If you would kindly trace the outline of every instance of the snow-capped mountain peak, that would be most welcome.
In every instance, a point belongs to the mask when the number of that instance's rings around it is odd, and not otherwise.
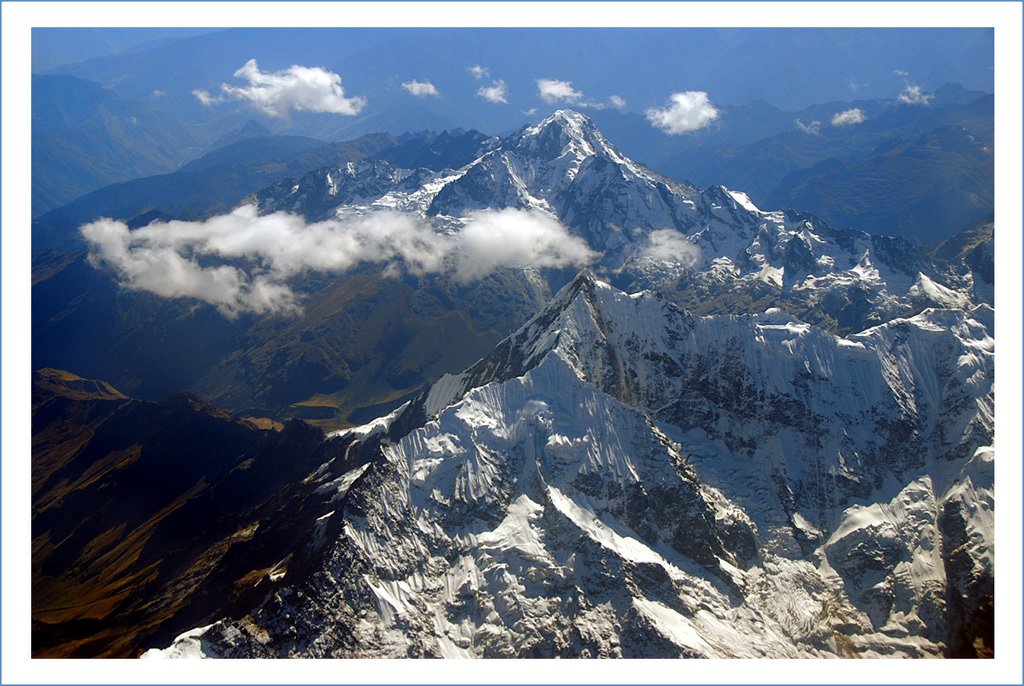
[[[549,160],[567,157],[580,161],[590,156],[601,156],[620,164],[626,165],[636,172],[637,167],[610,144],[593,121],[583,114],[573,110],[563,109],[557,111],[542,121],[526,126],[508,140],[502,147],[508,150],[514,150],[519,154]]]
[[[495,143],[470,163],[456,170],[403,170],[381,162],[364,161],[311,172],[298,182],[282,183],[257,196],[261,213],[285,209],[314,219],[353,216],[380,210],[407,212],[432,223],[438,232],[458,231],[472,212],[489,209],[520,208],[553,216],[599,256],[594,266],[603,276],[629,291],[653,287],[694,312],[737,311],[757,312],[778,305],[809,321],[837,332],[854,332],[897,317],[911,316],[927,307],[970,306],[980,294],[972,278],[937,266],[919,250],[902,239],[870,235],[856,229],[834,228],[806,213],[758,208],[742,191],[715,185],[702,191],[659,175],[621,155],[587,116],[566,108]]]
[[[696,190],[663,177],[630,160],[615,149],[588,117],[572,110],[560,110],[545,120],[525,127],[466,168],[464,174],[441,189],[428,210],[429,215],[459,216],[474,209],[513,207],[534,208],[554,214],[575,233],[586,239],[591,248],[606,253],[608,260],[619,260],[637,238],[636,232],[645,233],[654,228],[677,228],[694,226],[698,221],[694,198],[700,194]]]

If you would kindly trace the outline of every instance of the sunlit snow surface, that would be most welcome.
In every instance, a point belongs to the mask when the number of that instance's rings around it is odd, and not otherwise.
[[[210,625],[189,630],[176,637],[174,643],[166,649],[150,649],[141,654],[140,659],[154,660],[169,659],[202,659],[219,657],[214,653],[212,654],[204,648],[202,636],[214,625]]]
[[[919,656],[942,655],[953,614],[946,591],[983,602],[993,569],[992,428],[994,346],[990,310],[928,310],[842,339],[775,310],[756,316],[693,317],[652,294],[626,295],[584,274],[564,289],[543,312],[469,370],[443,379],[405,411],[426,412],[427,424],[384,446],[377,460],[329,485],[345,525],[314,576],[297,586],[285,586],[241,622],[227,622],[181,637],[169,650],[172,656],[424,656],[475,657],[551,656],[726,657]],[[374,436],[386,421],[352,434]]]

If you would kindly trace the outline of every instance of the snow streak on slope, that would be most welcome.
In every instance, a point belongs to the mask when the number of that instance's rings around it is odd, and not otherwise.
[[[276,592],[242,621],[217,624],[200,636],[210,651],[225,656],[645,656],[769,657],[957,654],[991,639],[992,527],[992,342],[988,311],[931,311],[841,339],[775,310],[758,316],[694,317],[653,294],[626,295],[584,273],[561,291],[544,311],[466,372],[446,378],[395,416],[375,460],[353,477],[335,504],[345,524],[312,578]]]

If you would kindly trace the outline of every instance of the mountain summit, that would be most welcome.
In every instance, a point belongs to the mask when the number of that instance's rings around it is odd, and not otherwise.
[[[690,227],[696,224],[695,199],[699,198],[699,191],[661,176],[626,158],[613,147],[589,118],[573,110],[560,110],[541,122],[527,126],[504,140],[495,148],[467,167],[462,174],[439,191],[427,211],[429,215],[459,216],[470,210],[511,207],[532,208],[554,214],[597,250],[607,253],[611,261],[619,258],[635,241],[634,231],[646,232],[653,228]]]
[[[507,148],[515,150],[522,155],[550,161],[558,158],[569,157],[579,162],[590,156],[599,156],[618,161],[626,162],[625,157],[614,149],[591,119],[579,112],[563,108],[540,122],[526,126],[508,140]]]

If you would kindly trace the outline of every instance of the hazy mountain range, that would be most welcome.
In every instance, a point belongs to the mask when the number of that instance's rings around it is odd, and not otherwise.
[[[124,52],[58,66],[36,77],[33,90],[40,93],[33,117],[45,117],[46,94],[69,84],[94,95],[61,100],[67,115],[35,142],[33,217],[111,182],[177,169],[256,119],[276,134],[311,137],[324,142],[347,141],[369,133],[401,133],[463,128],[500,136],[563,105],[585,108],[628,155],[669,176],[705,185],[720,183],[742,188],[760,203],[792,201],[780,184],[785,176],[828,160],[862,159],[880,145],[912,141],[941,126],[960,125],[992,152],[992,104],[979,98],[992,91],[992,35],[987,30],[690,30],[683,41],[670,29],[640,32],[621,29],[474,29],[315,30],[239,29],[184,36],[171,32],[161,41],[146,41]],[[283,73],[293,65],[307,65],[338,76],[341,99],[353,108],[340,117],[299,109],[284,113],[246,101],[244,78],[232,75],[253,58],[257,74]],[[704,92],[717,115],[706,126],[677,136],[651,126],[644,113],[664,106],[673,92]],[[836,221],[865,221],[860,228],[889,234],[924,230],[917,226],[890,228],[888,218],[845,214],[823,202],[811,208]],[[72,139],[79,152],[51,160],[45,151]],[[39,52],[58,41],[59,32],[36,31]],[[865,120],[833,126],[834,115],[859,110]],[[665,62],[689,67],[661,87]],[[567,54],[561,45],[585,45],[586,54]],[[975,215],[984,215],[988,201],[982,195]],[[115,34],[109,40],[126,42],[126,35]]]

